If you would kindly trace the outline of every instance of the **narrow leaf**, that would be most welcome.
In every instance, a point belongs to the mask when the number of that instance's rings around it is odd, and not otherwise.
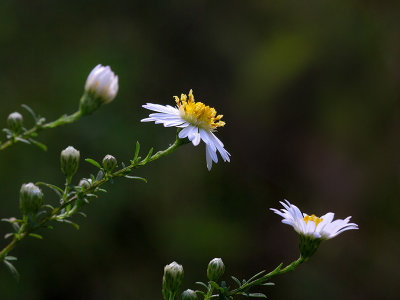
[[[240,280],[233,276],[230,277],[237,283],[238,287],[241,287],[242,285],[240,281],[238,281]]]
[[[13,264],[6,260],[3,261],[4,263],[7,267],[13,276],[18,282],[20,277],[18,272],[17,270],[13,265]]]
[[[267,271],[264,270],[251,277],[248,281],[249,282],[261,275]]]
[[[47,146],[31,138],[28,140],[33,144],[40,148],[44,151],[47,151]]]
[[[140,149],[140,145],[138,141],[137,140],[136,146],[135,153],[133,161],[135,163],[138,159],[138,157]]]
[[[43,185],[51,189],[52,190],[61,198],[64,192],[61,188],[55,185],[50,184],[43,182],[37,182],[36,185]]]
[[[11,256],[7,256],[6,255],[5,260],[12,261],[16,261],[19,259],[17,257]]]
[[[205,283],[201,282],[196,282],[194,283],[202,286],[207,290],[208,290],[208,287]]]
[[[257,298],[267,298],[267,296],[265,294],[261,293],[252,293],[248,294],[248,297]]]
[[[31,144],[30,141],[27,140],[20,137],[16,137],[16,141],[17,140],[24,143],[29,144]]]
[[[97,175],[96,177],[96,181],[98,181],[104,178],[104,173],[100,170]]]
[[[85,161],[95,166],[96,166],[96,167],[101,169],[101,165],[96,161],[92,159],[88,158],[86,158]]]
[[[136,176],[132,176],[126,175],[124,177],[129,179],[140,180],[145,182],[146,184],[147,182],[148,181],[144,178]]]
[[[39,239],[43,239],[43,237],[41,235],[33,233],[30,233],[29,236],[35,238]]]
[[[34,109],[31,109],[28,105],[22,104],[21,106],[30,113],[33,118],[35,121],[36,124],[37,122],[37,120],[38,118],[33,110]]]

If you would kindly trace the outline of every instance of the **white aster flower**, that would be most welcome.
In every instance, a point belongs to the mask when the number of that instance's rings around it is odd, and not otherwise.
[[[115,97],[118,91],[118,76],[116,76],[109,66],[103,66],[99,64],[89,73],[85,86],[85,90],[89,93],[95,94],[99,97],[103,98],[105,103],[111,102]]]
[[[333,238],[347,230],[358,229],[358,225],[354,223],[349,223],[351,217],[350,216],[343,220],[339,219],[333,221],[334,213],[330,212],[320,217],[316,217],[313,213],[311,216],[301,212],[298,207],[297,207],[285,199],[286,203],[280,202],[284,208],[284,209],[279,210],[271,208],[275,213],[283,217],[282,223],[288,224],[293,227],[295,231],[301,235],[315,239],[319,239],[324,240]]]
[[[214,134],[216,128],[224,126],[225,122],[221,121],[222,115],[217,115],[216,110],[207,106],[201,102],[195,102],[192,90],[190,90],[189,95],[182,94],[180,98],[175,95],[176,108],[169,105],[164,106],[157,104],[148,103],[142,107],[156,112],[149,115],[149,117],[141,120],[143,122],[149,122],[153,121],[157,124],[162,124],[166,127],[177,127],[182,129],[179,133],[179,138],[183,139],[188,138],[195,147],[199,144],[202,139],[206,146],[206,158],[208,170],[211,170],[212,162],[218,163],[217,150],[225,162],[230,160],[230,154],[224,149],[224,145]]]
[[[118,76],[116,76],[109,66],[103,66],[99,64],[91,71],[86,81],[85,87],[85,91],[80,101],[80,111],[82,115],[87,115],[92,113],[102,105],[111,102],[115,98],[118,91]]]

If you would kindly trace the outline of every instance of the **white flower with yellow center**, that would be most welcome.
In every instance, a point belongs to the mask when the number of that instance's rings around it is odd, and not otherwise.
[[[224,145],[214,134],[217,128],[225,125],[225,122],[221,121],[222,115],[217,115],[216,110],[207,106],[201,102],[195,102],[191,89],[188,95],[182,93],[181,98],[175,96],[176,108],[169,105],[164,106],[157,104],[148,103],[142,107],[156,112],[149,115],[149,117],[141,120],[143,122],[149,122],[153,121],[157,124],[162,124],[166,127],[175,127],[182,128],[178,135],[180,139],[188,138],[196,147],[202,139],[206,146],[206,158],[208,170],[211,170],[212,162],[218,163],[217,150],[225,162],[230,160],[230,154],[224,149]]]
[[[315,216],[314,214],[310,215],[301,212],[296,206],[289,203],[286,199],[286,203],[280,202],[284,208],[284,209],[279,210],[271,208],[275,213],[283,217],[282,223],[287,224],[293,227],[295,231],[304,236],[314,239],[319,239],[324,240],[333,238],[347,230],[358,229],[358,225],[354,223],[349,223],[351,217],[350,216],[343,220],[339,219],[333,221],[334,213],[330,212],[320,217]]]

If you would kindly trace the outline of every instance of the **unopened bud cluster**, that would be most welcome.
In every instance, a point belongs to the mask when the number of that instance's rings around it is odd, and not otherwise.
[[[40,188],[35,185],[35,184],[32,183],[22,184],[20,191],[20,209],[23,215],[34,215],[38,212],[41,207],[43,203],[43,194]]]
[[[162,285],[162,290],[163,298],[164,300],[168,300],[174,297],[181,286],[182,284],[184,273],[182,265],[180,265],[176,262],[172,262],[171,264],[165,266],[164,269],[164,273]]]
[[[209,263],[207,270],[207,278],[211,281],[218,281],[224,273],[225,271],[225,266],[221,258],[213,258]]]
[[[7,124],[8,126],[11,130],[12,131],[17,134],[21,131],[23,124],[23,117],[20,113],[16,112],[14,112],[10,114],[7,119]]]
[[[60,160],[61,164],[61,169],[64,175],[68,178],[70,178],[77,172],[79,164],[80,156],[80,152],[73,147],[69,146],[61,152]]]
[[[86,115],[90,114],[100,107],[103,104],[111,102],[115,97],[118,91],[118,76],[116,76],[109,66],[103,66],[99,64],[91,71],[87,79],[85,86],[85,91],[80,101],[80,111],[82,115]]]

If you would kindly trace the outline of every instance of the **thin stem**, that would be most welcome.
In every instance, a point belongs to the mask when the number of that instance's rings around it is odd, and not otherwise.
[[[14,144],[18,142],[18,139],[28,139],[34,135],[34,134],[39,132],[45,129],[53,128],[66,124],[72,123],[78,120],[82,115],[80,111],[78,111],[70,115],[64,115],[52,122],[47,123],[42,125],[40,124],[36,124],[35,126],[28,130],[24,132],[14,136],[10,139],[0,145],[0,150],[3,150]]]
[[[144,159],[140,161],[133,162],[129,165],[107,176],[100,180],[94,182],[88,189],[83,192],[83,196],[84,195],[95,192],[97,188],[98,188],[110,180],[111,178],[123,176],[130,172],[134,169],[143,166],[149,162],[156,160],[171,153],[175,150],[181,145],[187,143],[177,137],[176,141],[166,149],[158,152],[149,158],[148,160]],[[38,225],[33,228],[31,227],[28,228],[23,225],[22,226],[18,233],[16,233],[10,243],[0,251],[0,261],[3,261],[6,256],[15,248],[16,244],[27,236],[35,230],[39,228],[44,227],[46,223],[54,219],[61,211],[63,209],[78,199],[78,195],[75,195],[70,198],[63,201],[61,205],[52,210],[50,214],[41,220]],[[68,212],[68,216],[72,215],[78,210],[74,208]],[[66,190],[68,187],[67,183]]]
[[[244,284],[240,287],[236,289],[231,291],[229,294],[229,296],[240,294],[245,291],[256,285],[262,284],[263,283],[269,280],[273,277],[277,275],[281,275],[293,270],[299,265],[305,261],[305,260],[301,255],[297,260],[293,262],[284,268],[283,269],[281,268],[282,264],[277,267],[276,269],[265,275],[259,278]]]

